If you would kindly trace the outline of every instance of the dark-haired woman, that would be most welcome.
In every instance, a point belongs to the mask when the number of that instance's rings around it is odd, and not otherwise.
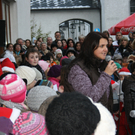
[[[11,62],[15,62],[16,64],[15,56],[14,58],[13,51],[13,44],[12,43],[8,43],[6,47],[7,49],[5,52],[4,58],[9,58]]]
[[[82,51],[81,52],[78,56],[69,66],[68,81],[70,89],[71,89],[72,86],[72,89],[81,93],[91,98],[96,102],[100,102],[105,106],[112,112],[112,108],[113,102],[111,86],[110,87],[111,79],[111,75],[118,69],[113,61],[111,61],[107,64],[105,61],[106,54],[108,53],[107,44],[108,46],[108,40],[106,36],[104,34],[96,32],[92,32],[88,34],[84,40],[82,47]]]
[[[73,39],[68,39],[67,42],[67,50],[70,46],[71,47],[75,48],[75,43]]]
[[[14,54],[16,62],[16,63],[19,67],[22,62],[22,55],[24,55],[24,52],[22,50],[22,46],[20,44],[16,43],[15,45],[14,43]]]

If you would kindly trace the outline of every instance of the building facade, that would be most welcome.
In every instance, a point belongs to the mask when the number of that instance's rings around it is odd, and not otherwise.
[[[31,38],[30,23],[30,0],[0,0],[0,20],[6,21],[5,22],[5,43],[5,47],[7,43],[12,43],[14,44],[17,38],[29,39]],[[3,45],[0,45],[0,54],[2,53],[4,49]]]
[[[31,20],[33,20],[34,19],[37,25],[37,26],[41,25],[42,31],[45,33],[51,32],[50,36],[54,39],[54,33],[59,30],[62,34],[62,38],[72,38],[76,41],[78,40],[78,36],[81,35],[87,35],[90,31],[94,31],[96,29],[100,29],[101,32],[105,30],[107,30],[112,26],[116,24],[127,17],[131,14],[135,12],[135,1],[133,0],[82,0],[31,0]]]

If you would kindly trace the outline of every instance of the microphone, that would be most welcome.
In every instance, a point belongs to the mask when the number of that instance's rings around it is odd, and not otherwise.
[[[119,73],[116,71],[113,73],[116,77],[117,76],[118,79],[120,79]],[[108,57],[107,61],[109,61],[107,62],[111,61],[111,57]],[[113,61],[112,64],[114,63]]]
[[[131,110],[129,115],[131,116],[129,117],[135,118],[135,110]]]

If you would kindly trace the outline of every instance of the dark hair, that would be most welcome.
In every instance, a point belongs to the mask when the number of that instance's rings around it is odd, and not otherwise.
[[[61,75],[60,85],[63,85],[64,87],[64,92],[72,92],[72,90],[71,90],[67,87],[66,86],[66,78],[65,80],[66,76],[66,72],[68,68],[68,66],[66,65],[61,67],[61,72],[60,77]]]
[[[25,57],[28,58],[30,53],[37,53],[39,56],[39,51],[35,50],[37,49],[31,48],[29,49],[28,50],[26,53]]]
[[[97,125],[100,120],[100,114],[96,106],[85,96],[80,93],[74,92],[70,92],[72,93],[64,93],[62,94],[58,97],[54,98],[54,99],[50,104],[48,107],[45,118],[47,127],[48,130],[50,135],[90,135],[95,132],[93,131],[96,129]]]
[[[122,36],[122,33],[120,31],[116,33],[116,35],[120,33]]]
[[[32,44],[30,39],[26,39],[25,42],[25,44],[27,40],[28,41],[30,42],[30,47]]]
[[[101,63],[101,60],[96,58],[94,55],[94,51],[98,48],[100,39],[103,38],[105,38],[108,42],[108,38],[102,33],[98,32],[90,32],[85,38],[83,43],[82,45],[81,52],[78,56],[78,57],[79,60],[83,60],[86,67],[89,68],[91,67],[91,65],[97,68],[100,64],[103,64],[103,66],[106,62],[104,61]]]
[[[110,35],[108,31],[106,30],[102,32],[104,33],[102,34],[107,34],[109,39]]]
[[[53,53],[49,52],[46,54],[46,56],[54,59],[54,57]]]
[[[6,47],[8,49],[10,45],[14,46],[13,45],[12,43],[8,43]]]
[[[68,39],[67,42],[67,50],[69,47],[69,41],[72,41],[73,43],[73,48],[75,48],[75,43],[73,39]]]
[[[78,43],[79,44],[80,44],[81,47],[81,43],[80,42],[76,42],[75,46],[75,50],[78,51],[76,48]],[[80,49],[80,51],[81,51],[81,50]]]
[[[24,40],[22,38],[18,38],[17,40],[16,38],[16,42],[17,44],[19,40],[23,40],[22,41]]]
[[[60,31],[56,31],[55,34],[56,36],[56,33],[60,33],[61,35]]]
[[[16,51],[16,46],[19,45],[22,51],[22,47],[21,44],[15,43],[13,47],[14,51]]]

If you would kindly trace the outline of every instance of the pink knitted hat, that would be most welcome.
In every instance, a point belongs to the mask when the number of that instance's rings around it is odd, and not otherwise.
[[[25,112],[21,114],[15,122],[13,126],[13,134],[24,135],[48,135],[47,127],[46,126],[45,122],[45,118],[41,115],[37,113],[33,113],[29,111],[30,112]]]
[[[24,102],[24,101],[26,97],[26,84],[24,82],[18,75],[14,74],[8,74],[0,80],[0,95],[1,99],[8,101],[11,101],[16,103],[20,103]]]
[[[38,63],[43,70],[44,71],[46,71],[49,65],[49,63],[47,63],[47,62],[43,60],[39,60],[39,62]]]
[[[60,65],[62,66],[62,61],[63,59],[67,59],[68,57],[67,56],[63,56],[60,61]]]

